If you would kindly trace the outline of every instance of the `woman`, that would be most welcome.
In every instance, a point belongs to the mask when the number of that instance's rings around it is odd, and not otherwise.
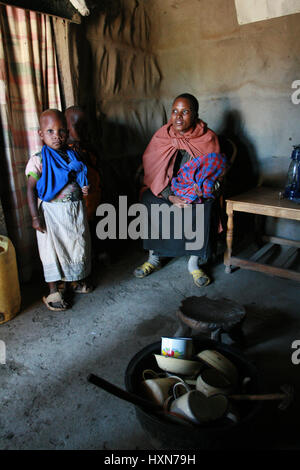
[[[149,250],[149,259],[134,271],[135,277],[142,278],[161,268],[161,257],[174,257],[190,254],[188,269],[198,287],[207,286],[210,282],[210,278],[199,266],[207,261],[209,254],[209,241],[210,217],[214,197],[213,188],[216,181],[224,172],[226,164],[225,156],[221,154],[218,138],[198,116],[199,103],[193,95],[183,94],[174,99],[172,108],[171,117],[168,123],[160,128],[153,136],[143,156],[144,178],[145,190],[142,199],[148,210],[148,222],[151,227],[151,206],[165,204],[182,208],[190,203],[204,203],[204,246],[199,250],[187,250],[185,236],[177,240],[174,236],[167,240],[161,238],[161,226],[159,239],[144,239],[144,248]],[[192,220],[194,231],[196,220],[196,208],[194,204]]]

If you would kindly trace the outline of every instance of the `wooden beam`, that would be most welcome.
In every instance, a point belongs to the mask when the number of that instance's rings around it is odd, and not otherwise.
[[[251,261],[256,261],[260,258],[261,258],[266,254],[268,253],[269,254],[275,250],[277,246],[269,243],[265,245],[253,254],[250,258]]]
[[[279,267],[288,268],[292,263],[295,259],[298,253],[298,252],[297,248],[293,247],[290,247],[278,257],[275,262],[274,265]]]
[[[81,23],[81,16],[68,0],[5,0],[1,0],[0,3],[2,5],[15,7],[24,9],[30,11],[34,11],[37,13],[44,14],[65,19],[67,21],[79,24]]]
[[[250,261],[235,257],[231,257],[230,261],[230,265],[248,269],[276,276],[293,280],[300,281],[300,272],[268,265],[260,263]]]
[[[299,248],[300,248],[300,243],[299,241],[291,240],[283,238],[272,236],[263,235],[262,239],[267,242],[268,242],[281,245],[293,246]]]

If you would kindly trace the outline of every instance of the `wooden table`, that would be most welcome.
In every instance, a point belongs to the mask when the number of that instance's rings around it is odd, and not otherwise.
[[[264,236],[263,240],[270,243],[263,247],[249,259],[243,259],[232,255],[233,236],[234,224],[234,211],[249,213],[300,221],[300,205],[286,199],[279,199],[279,189],[263,187],[258,187],[240,195],[226,200],[226,211],[228,216],[227,229],[227,248],[224,256],[225,272],[230,274],[232,266],[236,266],[286,278],[300,281],[300,273],[283,267],[273,266],[257,262],[259,258],[268,252],[272,245],[286,245],[290,246],[289,250],[297,250],[300,246],[300,242],[277,237]],[[292,256],[290,251],[289,256]]]

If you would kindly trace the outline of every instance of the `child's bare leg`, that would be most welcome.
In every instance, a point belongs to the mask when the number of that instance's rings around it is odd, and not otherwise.
[[[57,284],[56,282],[49,282],[48,285],[50,292],[50,293],[54,293],[58,291]]]
[[[89,277],[86,278],[75,282],[74,281],[73,288],[73,292],[78,293],[88,293],[92,292],[93,288],[91,281]]]

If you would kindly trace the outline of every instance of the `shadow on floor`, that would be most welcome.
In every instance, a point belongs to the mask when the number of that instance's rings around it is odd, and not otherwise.
[[[246,340],[245,346],[248,348],[263,342],[272,340],[278,337],[281,337],[298,327],[298,322],[296,319],[289,317],[286,313],[279,309],[274,307],[270,308],[263,308],[253,302],[252,304],[244,305],[246,312],[246,316],[243,325],[243,330]]]

